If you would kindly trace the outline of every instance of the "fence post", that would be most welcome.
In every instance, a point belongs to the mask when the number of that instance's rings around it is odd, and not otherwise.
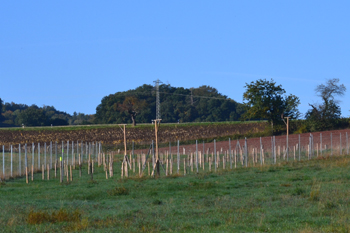
[[[261,165],[263,165],[262,156],[262,147],[263,149],[262,144],[262,139],[260,136],[260,159]]]
[[[67,166],[69,166],[69,139],[67,142]]]
[[[52,141],[50,141],[50,167],[48,168],[52,169]]]
[[[229,137],[229,153],[230,165],[230,169],[232,169],[232,159],[231,146],[231,141]]]
[[[19,158],[19,169],[18,169],[20,177],[22,175],[21,170],[21,144],[19,144],[19,156],[18,154]]]
[[[5,151],[4,145],[2,146],[3,156],[3,179],[5,179],[5,157],[4,152],[5,154],[4,149]]]
[[[55,163],[59,162],[58,161],[58,144],[56,140],[55,142]]]
[[[25,143],[25,167],[28,168],[28,162],[27,149],[27,143]]]
[[[320,154],[322,157],[322,133],[320,133]]]
[[[203,140],[203,166],[206,167],[204,166],[205,162],[205,143]]]
[[[38,170],[42,169],[41,168],[40,163],[40,143],[38,143]]]
[[[273,136],[273,150],[274,164],[278,163],[277,162],[276,148],[275,143],[275,136]],[[287,154],[287,162],[288,160],[288,152]]]
[[[73,156],[74,158],[74,141],[72,141],[72,152],[71,161],[71,165],[73,165],[74,161]]]
[[[177,174],[179,174],[180,166],[180,159],[179,144],[179,139],[177,142]]]
[[[45,141],[44,146],[44,163],[46,168],[47,162],[47,150],[46,152],[47,148],[46,146],[47,146]]]
[[[301,158],[301,150],[300,137],[300,133],[298,136],[298,144],[299,158],[299,162]]]
[[[247,143],[247,139],[245,136],[245,162],[246,168],[248,165],[248,150]]]
[[[196,171],[198,174],[198,142],[196,139]]]
[[[349,153],[348,140],[348,135],[346,131],[346,146],[347,150],[346,148],[347,152],[347,156]]]
[[[13,149],[11,144],[11,177],[13,177]]]
[[[340,140],[339,151],[341,156],[342,154],[342,139],[341,141],[342,137],[341,139],[341,132],[340,134]]]
[[[217,158],[216,145],[216,141],[214,138],[214,163],[215,173],[217,170]]]
[[[330,134],[331,140],[331,157],[333,155],[333,151],[332,142],[332,133]]]
[[[35,147],[33,142],[32,144],[32,165],[33,169],[32,170],[34,169],[34,149]]]

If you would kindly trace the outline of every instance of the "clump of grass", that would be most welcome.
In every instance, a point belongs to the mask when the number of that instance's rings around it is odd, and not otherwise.
[[[296,187],[293,191],[292,195],[295,196],[299,196],[305,194],[306,191],[304,191],[306,190],[300,187]]]
[[[289,184],[280,184],[280,186],[285,187],[289,187],[293,185]]]
[[[162,201],[158,199],[156,199],[152,201],[152,204],[157,205],[161,205],[162,203]]]
[[[123,187],[117,187],[113,189],[106,192],[111,196],[116,196],[125,195],[129,195],[129,190],[127,188]]]
[[[337,208],[337,206],[334,202],[330,201],[327,201],[325,204],[325,209],[333,209]]]
[[[73,212],[69,212],[65,209],[61,209],[57,211],[54,211],[50,213],[46,211],[30,211],[26,220],[28,224],[41,224],[47,222],[53,223],[62,222],[75,222],[80,221],[81,214],[77,209]]]
[[[311,189],[310,196],[310,200],[313,201],[319,201],[320,197],[320,184],[317,184],[315,179]]]

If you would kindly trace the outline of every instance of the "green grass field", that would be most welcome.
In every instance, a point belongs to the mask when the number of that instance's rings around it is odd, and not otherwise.
[[[74,171],[74,181],[60,184],[58,178],[41,181],[41,173],[36,174],[33,181],[26,185],[25,178],[19,178],[1,183],[0,190],[0,231],[5,232],[172,232],[350,232],[350,156],[335,156],[307,161],[283,163],[275,166],[271,165],[223,170],[219,169],[217,173],[207,171],[197,174],[189,172],[184,178],[183,174],[165,177],[163,173],[161,178],[139,177],[131,173],[128,179],[120,179],[120,163],[115,163],[115,176],[107,180],[101,167],[95,168],[94,181],[90,180],[86,166],[80,179],[77,170]],[[51,170],[51,178],[54,176]]]

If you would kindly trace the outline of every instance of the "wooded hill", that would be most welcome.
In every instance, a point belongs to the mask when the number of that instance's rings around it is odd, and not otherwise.
[[[181,122],[208,122],[231,121],[238,121],[244,110],[243,105],[218,92],[218,90],[209,86],[201,86],[197,88],[188,89],[181,87],[174,87],[164,84],[159,86],[161,117],[163,123]],[[101,102],[96,108],[95,123],[105,124],[108,123],[132,123],[134,118],[137,123],[150,123],[152,119],[155,119],[156,113],[156,95],[154,87],[146,84],[133,90],[122,92],[118,92],[104,97]]]
[[[24,104],[17,104],[13,102],[9,103],[2,103],[0,98],[0,127],[7,127],[22,126],[22,124],[26,126],[50,126],[51,124],[54,126],[70,125],[74,125],[91,124],[93,120],[93,115],[88,115],[76,112],[72,115],[68,114],[68,113],[56,110],[54,106],[48,106],[38,107],[37,105],[33,105],[29,106]]]

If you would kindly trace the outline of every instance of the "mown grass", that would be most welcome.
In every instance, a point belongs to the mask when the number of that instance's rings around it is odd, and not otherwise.
[[[120,163],[115,164],[116,175],[107,181],[102,168],[96,168],[94,182],[90,182],[90,177],[84,169],[82,178],[78,178],[78,171],[74,171],[74,182],[60,184],[57,179],[41,181],[41,174],[37,174],[34,181],[27,184],[23,178],[12,180],[1,184],[0,189],[1,200],[0,205],[0,231],[7,232],[169,232],[350,232],[350,156],[336,156],[298,162],[283,162],[274,166],[239,168],[235,170],[225,170],[219,169],[217,173],[205,171],[198,174],[174,175],[168,177],[152,178],[133,175],[126,179],[120,179]]]

